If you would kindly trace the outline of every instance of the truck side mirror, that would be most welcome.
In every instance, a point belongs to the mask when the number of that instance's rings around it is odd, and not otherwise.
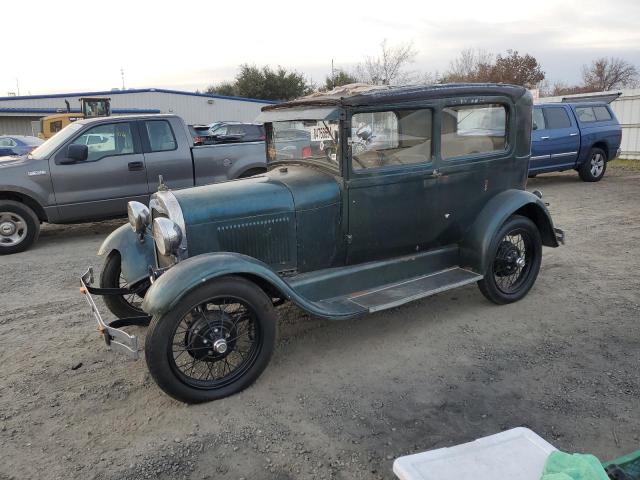
[[[70,164],[78,162],[85,162],[88,158],[88,149],[87,145],[79,144],[72,144],[68,146],[66,158],[61,159],[60,164]]]

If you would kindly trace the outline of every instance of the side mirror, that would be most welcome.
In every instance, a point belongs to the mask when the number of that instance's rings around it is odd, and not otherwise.
[[[537,130],[538,128],[537,124],[534,121],[532,125],[532,130]]]
[[[77,144],[72,144],[68,146],[66,158],[61,159],[60,164],[70,164],[78,162],[83,162],[87,160],[88,156],[88,149],[87,145]]]

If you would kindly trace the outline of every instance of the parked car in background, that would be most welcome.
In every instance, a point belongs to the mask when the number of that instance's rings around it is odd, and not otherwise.
[[[277,305],[288,300],[315,317],[343,320],[391,308],[473,282],[489,300],[502,305],[520,300],[532,289],[542,262],[542,246],[557,247],[564,233],[555,227],[541,196],[525,191],[531,134],[532,96],[525,88],[507,85],[468,85],[400,87],[341,87],[338,91],[263,108],[259,120],[266,121],[268,172],[252,178],[177,191],[163,188],[153,195],[149,207],[136,202],[129,203],[129,223],[116,230],[100,248],[108,256],[97,288],[90,268],[82,277],[82,288],[107,346],[138,357],[137,338],[116,327],[124,325],[149,325],[144,344],[146,362],[152,377],[166,393],[184,402],[201,402],[229,396],[252,384],[265,368],[276,345]],[[296,141],[311,143],[314,128],[327,130],[336,147],[333,156],[309,147],[282,149]],[[92,295],[104,295],[105,303],[120,319],[108,325],[102,318]],[[376,140],[355,150],[354,132],[366,125]],[[475,112],[491,120],[472,133],[466,118]],[[129,287],[117,288],[120,271]]]
[[[180,117],[173,115],[142,115],[136,116],[95,118],[75,121],[35,149],[24,155],[0,158],[0,255],[19,252],[26,249],[37,239],[41,222],[62,223],[92,221],[126,215],[128,202],[135,200],[146,204],[157,187],[160,175],[171,188],[177,189],[213,183],[257,174],[266,170],[266,155],[264,142],[232,142],[203,146],[196,146],[186,125]]]
[[[208,125],[190,125],[189,128],[195,143],[201,145],[210,145],[220,143],[236,143],[259,142],[264,142],[265,138],[264,126],[260,124],[245,123],[237,122],[215,122]]]
[[[215,141],[219,141],[221,142],[228,141],[255,142],[260,141],[264,142],[265,138],[265,130],[262,124],[235,122],[217,122],[210,127],[210,135],[214,137]]]
[[[37,137],[16,135],[11,135],[9,136],[0,136],[0,156],[14,156],[27,154],[44,142],[45,141]]]
[[[580,102],[578,103],[555,103],[535,105],[533,110],[532,141],[529,175],[534,176],[540,173],[561,171],[573,169],[577,170],[581,179],[590,182],[597,182],[604,176],[608,162],[619,156],[622,131],[621,127],[609,105],[603,102]]]

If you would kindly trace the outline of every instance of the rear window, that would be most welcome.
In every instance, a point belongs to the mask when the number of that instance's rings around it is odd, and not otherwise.
[[[564,108],[544,108],[544,115],[546,122],[546,128],[551,129],[558,129],[567,128],[571,127],[571,122],[567,113]]]

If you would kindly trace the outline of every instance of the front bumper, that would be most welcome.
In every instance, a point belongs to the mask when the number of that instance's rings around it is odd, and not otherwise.
[[[94,279],[93,270],[90,266],[86,273],[80,278],[81,284],[80,291],[84,296],[98,325],[98,331],[102,334],[108,349],[124,353],[134,359],[138,359],[139,355],[138,350],[138,340],[136,336],[130,334],[119,328],[130,325],[147,326],[151,320],[149,316],[132,317],[116,320],[108,323],[104,321],[97,307],[92,295],[123,295],[135,293],[128,289],[124,288],[97,288],[92,286]]]

